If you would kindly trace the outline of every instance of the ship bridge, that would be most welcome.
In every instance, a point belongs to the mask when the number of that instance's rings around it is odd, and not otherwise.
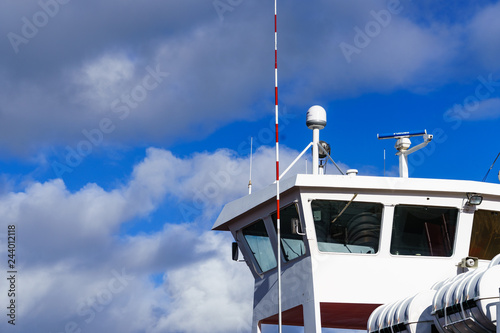
[[[432,287],[437,282],[467,269],[462,263],[464,258],[478,258],[477,262],[470,264],[486,265],[500,250],[500,200],[499,185],[466,181],[406,178],[374,177],[347,175],[297,175],[282,181],[281,238],[283,324],[302,326],[312,321],[321,327],[365,329],[369,315],[378,306]],[[230,231],[255,279],[254,310],[254,322],[277,324],[277,260],[276,209],[273,186],[227,204],[212,229]],[[481,193],[482,201],[479,205],[469,204],[470,193]]]
[[[235,239],[234,254],[240,252],[254,277],[253,333],[261,332],[261,324],[278,324],[278,299],[282,305],[282,321],[284,325],[304,326],[306,332],[321,332],[321,328],[367,329],[367,323],[372,312],[379,307],[435,288],[436,283],[490,265],[492,260],[500,251],[500,185],[482,182],[398,177],[380,177],[362,176],[353,171],[345,175],[299,174],[282,180],[280,186],[280,237],[277,233],[276,186],[272,184],[268,187],[227,204],[212,229],[230,231]],[[499,284],[495,286],[489,309],[490,322],[495,323]],[[372,331],[395,332],[393,327],[402,327],[390,322]],[[441,308],[428,309],[445,317],[450,304],[446,303]],[[475,330],[445,330],[438,326],[439,332],[470,332]],[[428,325],[433,333],[438,324],[429,319]],[[278,288],[278,274],[281,274],[282,293]],[[496,276],[500,282],[500,265]],[[282,267],[278,273],[278,259]]]

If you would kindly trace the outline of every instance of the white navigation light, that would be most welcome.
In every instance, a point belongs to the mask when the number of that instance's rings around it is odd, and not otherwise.
[[[309,129],[323,129],[326,125],[326,112],[324,108],[318,105],[314,105],[308,109],[306,119],[306,124]]]

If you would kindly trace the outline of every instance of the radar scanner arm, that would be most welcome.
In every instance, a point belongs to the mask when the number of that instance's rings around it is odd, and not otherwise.
[[[387,134],[377,134],[378,139],[388,139],[392,138],[397,140],[395,148],[399,151],[395,154],[399,156],[399,163],[400,177],[404,178],[408,178],[408,155],[426,146],[431,142],[433,138],[433,134],[428,134],[426,130],[422,131],[406,132],[391,133]],[[424,142],[410,149],[411,142],[409,138],[415,136],[423,136]]]

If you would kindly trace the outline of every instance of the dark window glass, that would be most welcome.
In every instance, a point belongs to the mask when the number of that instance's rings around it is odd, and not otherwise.
[[[356,253],[374,253],[378,252],[379,244],[381,220],[383,205],[378,203],[320,200],[314,200],[311,205],[319,250],[325,252]]]
[[[479,210],[474,213],[474,216],[469,255],[480,259],[491,260],[496,255],[500,253],[500,213],[495,211]]]
[[[391,254],[402,255],[438,256],[447,257],[452,256],[457,221],[458,209],[454,208],[431,207],[404,205],[398,205],[395,209],[391,245]]]
[[[305,245],[302,236],[295,233],[292,229],[292,219],[296,219],[299,220],[299,216],[295,205],[291,205],[280,211],[280,221],[281,247],[286,261],[292,260],[305,254]],[[277,228],[277,215],[275,212],[272,217],[274,223],[275,231]]]

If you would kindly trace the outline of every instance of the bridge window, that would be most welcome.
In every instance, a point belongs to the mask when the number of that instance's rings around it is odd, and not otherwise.
[[[254,256],[261,271],[265,272],[277,266],[275,255],[263,220],[258,220],[257,222],[243,229],[242,232],[248,245]]]
[[[291,205],[281,210],[280,208],[280,223],[281,245],[282,252],[284,255],[286,261],[289,261],[299,257],[305,254],[305,245],[302,236],[297,234],[292,228],[292,219],[296,219],[299,220],[299,217],[297,209],[295,205]],[[272,216],[275,229],[276,231],[277,221],[277,215],[275,212]]]
[[[500,253],[500,213],[495,211],[479,210],[475,212],[474,216],[470,247],[469,251],[469,255],[480,259],[491,260],[496,254]]]
[[[454,208],[428,207],[422,206],[398,205],[395,209],[390,253],[397,255],[412,255],[448,257],[452,255],[457,221],[458,209]]]
[[[378,203],[372,203],[348,201],[314,200],[312,203],[312,209],[319,251],[324,252],[351,253],[378,253],[382,210],[384,205]]]

